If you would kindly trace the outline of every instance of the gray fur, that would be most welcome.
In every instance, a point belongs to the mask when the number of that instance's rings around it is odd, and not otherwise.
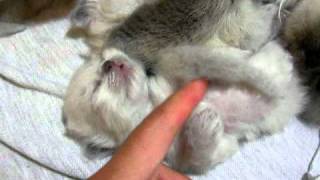
[[[145,4],[136,11],[121,25],[112,32],[107,42],[107,46],[112,46],[122,50],[137,59],[144,59],[146,54],[152,54],[163,48],[180,44],[196,44],[203,43],[211,37],[222,16],[232,7],[233,2],[230,0],[162,0],[154,4]]]
[[[129,82],[116,88],[110,85],[110,76],[116,78],[117,74],[101,73],[105,64],[93,59],[87,63],[77,71],[69,86],[64,103],[64,112],[67,119],[65,125],[69,136],[85,144],[93,144],[96,148],[113,149],[121,145],[130,133],[152,109],[156,107],[185,82],[203,76],[208,77],[211,83],[206,96],[195,110],[182,131],[169,150],[166,159],[170,166],[180,171],[190,173],[204,173],[233,155],[239,148],[241,144],[240,140],[254,140],[264,134],[271,134],[281,131],[292,117],[300,113],[304,104],[304,90],[300,85],[291,61],[291,56],[280,46],[275,42],[270,42],[254,55],[247,51],[225,48],[213,50],[199,46],[183,46],[165,50],[158,58],[157,70],[154,76],[147,77],[143,70],[143,64],[127,56],[118,50],[110,49],[104,52],[105,62],[112,61],[118,61],[133,69],[128,77]],[[253,100],[251,103],[243,99],[243,95]],[[223,108],[224,103],[231,104]],[[260,112],[255,116],[255,112]]]
[[[121,50],[128,54],[130,57],[138,59],[148,64],[154,62],[154,53],[164,48],[173,47],[179,45],[202,45],[214,47],[221,47],[230,46],[247,50],[258,50],[264,43],[272,38],[278,29],[274,27],[278,8],[275,3],[269,1],[265,4],[259,0],[198,0],[183,1],[185,0],[126,0],[130,3],[134,4],[129,12],[114,11],[109,8],[110,2],[114,6],[114,0],[85,0],[86,3],[80,3],[78,7],[73,13],[71,19],[74,26],[82,26],[88,33],[90,37],[86,39],[91,47],[95,50],[101,51],[102,44],[107,48],[113,47]],[[111,29],[112,25],[116,25],[119,27]],[[85,16],[76,16],[81,14]],[[138,8],[134,11],[135,6]],[[133,11],[133,15],[129,13]]]
[[[195,110],[182,131],[171,147],[166,159],[173,168],[187,173],[205,173],[211,168],[234,154],[239,148],[240,140],[253,140],[265,133],[271,134],[282,130],[291,117],[299,113],[304,105],[304,89],[300,86],[299,81],[292,66],[291,57],[284,49],[275,42],[267,43],[272,35],[273,20],[277,12],[277,7],[273,5],[263,5],[262,1],[244,0],[159,0],[141,6],[129,17],[118,23],[116,28],[108,31],[106,21],[101,21],[101,10],[104,6],[90,12],[92,22],[103,22],[88,25],[89,29],[101,28],[103,33],[99,32],[94,35],[100,38],[104,36],[104,45],[96,44],[99,54],[77,71],[69,87],[64,106],[64,111],[68,119],[66,124],[67,132],[75,139],[80,137],[83,143],[94,143],[95,147],[116,148],[125,140],[127,136],[153,108],[163,101],[183,84],[192,79],[203,77],[207,77],[213,85],[209,89],[207,95]],[[118,61],[133,70],[127,78],[131,81],[117,88],[109,87],[110,76],[118,78],[123,76],[120,72],[112,74],[102,71],[104,64],[109,61]],[[145,69],[153,67],[154,76],[147,76]],[[86,89],[86,93],[82,93],[82,89]],[[101,82],[98,87],[96,81]],[[103,4],[108,1],[99,1]]]
[[[320,5],[320,1],[316,0],[302,0],[296,7],[292,12],[287,21],[284,27],[283,38],[285,42],[288,46],[289,51],[295,56],[297,68],[305,81],[305,83],[309,88],[309,93],[311,97],[311,100],[303,116],[307,120],[320,123],[320,97],[319,99],[320,91],[320,10],[319,12]]]
[[[265,32],[258,24],[257,27],[248,27],[257,25],[256,24],[245,25],[241,24],[242,18],[241,9],[237,9],[247,0],[240,0],[236,1],[228,0],[161,0],[155,3],[143,5],[137,10],[117,28],[112,31],[106,43],[105,48],[114,47],[123,51],[131,57],[144,61],[148,65],[153,63],[155,53],[162,49],[179,45],[205,45],[218,34],[220,30],[230,32],[230,37],[234,28],[238,28],[244,25],[242,32],[237,32],[236,36],[238,35],[240,40],[233,42],[225,42],[229,45],[244,49],[257,49],[263,44],[253,45],[249,44],[255,41],[259,41],[254,32],[260,30]],[[266,7],[255,1],[247,1],[249,6],[256,6],[257,12]],[[260,21],[265,17],[259,17],[264,15],[258,13],[251,15],[256,17],[251,17],[253,22]],[[270,18],[274,12],[273,6],[269,6],[270,8],[269,13],[266,9],[266,16]],[[266,37],[260,36],[261,40],[265,42]],[[267,26],[270,38],[272,33]],[[253,20],[253,18],[262,18],[258,20]],[[268,24],[268,19],[265,24]],[[235,18],[232,20],[229,18]]]

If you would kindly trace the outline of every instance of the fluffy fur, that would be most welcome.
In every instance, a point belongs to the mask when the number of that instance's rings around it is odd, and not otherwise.
[[[311,100],[307,108],[305,113],[303,114],[303,118],[314,122],[320,122],[320,100],[319,96],[320,92],[320,10],[319,12],[320,5],[320,1],[316,0],[303,0],[294,8],[285,24],[283,32],[283,38],[288,47],[289,51],[294,55],[296,62],[297,68],[304,79],[305,83],[309,88],[309,92],[311,97]]]
[[[222,162],[238,150],[240,142],[244,140],[253,140],[265,133],[275,133],[282,129],[287,123],[289,119],[301,111],[304,100],[304,94],[295,75],[290,56],[276,43],[272,42],[266,46],[253,56],[239,50],[229,51],[227,55],[224,50],[213,50],[201,47],[194,47],[186,46],[173,49],[165,54],[159,67],[165,66],[165,72],[168,72],[167,57],[171,60],[170,67],[174,71],[170,74],[162,74],[160,70],[155,77],[147,77],[143,70],[143,66],[117,50],[111,49],[105,54],[106,62],[90,61],[77,71],[69,87],[65,101],[64,110],[67,132],[70,136],[88,144],[92,147],[97,147],[107,150],[116,148],[125,140],[127,136],[153,108],[169,96],[183,82],[203,75],[209,78],[212,85],[205,98],[194,112],[168,154],[167,161],[174,168],[184,172],[203,173],[218,163]],[[128,74],[121,71],[105,71],[105,65],[108,61],[120,62],[130,70]],[[190,73],[188,77],[179,73],[180,68],[187,68]],[[200,60],[194,63],[194,58]],[[264,68],[268,66],[268,71]]]
[[[166,160],[174,168],[183,172],[194,173],[203,173],[232,155],[238,150],[240,144],[247,140],[253,140],[264,134],[271,134],[279,131],[285,126],[290,118],[301,112],[304,101],[304,90],[300,85],[292,64],[291,56],[276,42],[271,42],[264,45],[273,36],[272,25],[277,12],[276,5],[265,5],[251,0],[227,1],[200,0],[194,1],[164,0],[148,2],[151,4],[142,4],[127,20],[123,19],[114,30],[104,28],[106,45],[101,42],[94,44],[98,54],[93,59],[82,66],[75,74],[68,89],[64,106],[65,124],[68,135],[87,144],[91,147],[107,150],[111,150],[118,147],[150,111],[186,82],[194,78],[205,77],[210,80],[209,90],[205,98],[195,110],[169,151]],[[99,18],[93,16],[85,21],[88,26],[94,27],[93,22]],[[211,5],[203,7],[204,3]],[[95,34],[101,37],[100,33]]]
[[[107,38],[108,46],[115,46],[123,51],[123,44],[125,44],[126,52],[132,56],[137,54],[137,51],[144,56],[149,53],[156,52],[161,48],[167,47],[171,45],[183,44],[205,44],[216,47],[226,47],[230,46],[245,49],[252,49],[256,50],[272,37],[276,28],[273,23],[276,17],[278,7],[273,4],[262,5],[261,1],[249,0],[244,0],[234,1],[228,0],[218,1],[212,0],[190,1],[176,0],[172,1],[146,0],[123,0],[116,3],[112,0],[88,0],[78,6],[71,19],[76,26],[84,28],[90,36],[85,39],[94,51],[100,51]],[[114,12],[115,6],[119,7],[123,6],[127,8]],[[126,32],[133,36],[128,45],[127,43],[128,39]],[[117,30],[113,30],[115,26],[120,26]],[[130,13],[134,13],[128,19],[127,18]],[[205,4],[212,4],[206,8]],[[126,3],[133,4],[128,7]],[[137,46],[142,48],[136,50]]]
[[[151,2],[155,0],[80,0],[75,9],[71,14],[72,29],[79,29],[86,32],[85,41],[90,47],[93,53],[91,54],[95,54],[101,50],[101,48],[105,41],[105,39],[114,27],[121,24],[132,12],[146,2]]]

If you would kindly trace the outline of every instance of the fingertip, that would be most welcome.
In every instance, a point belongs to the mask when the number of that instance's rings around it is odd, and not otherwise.
[[[207,80],[209,79],[196,79],[198,80],[193,80],[192,83],[195,83],[198,89],[202,91],[203,92],[205,92],[208,86],[209,81]]]
[[[203,98],[205,95],[208,85],[208,81],[204,79],[198,79],[192,81],[188,83],[183,87],[175,94],[165,102],[163,108],[166,110],[161,112],[169,112],[170,118],[174,123],[178,122],[177,124],[180,126],[185,122],[192,112],[193,110]]]
[[[184,92],[192,96],[195,102],[197,102],[201,100],[205,94],[208,87],[208,80],[206,79],[196,79],[187,84],[183,89],[187,90]]]
[[[191,84],[194,86],[198,86],[200,88],[206,88],[208,85],[208,79],[202,78],[200,79],[196,79],[192,81],[191,81],[190,85]]]
[[[175,137],[183,126],[183,125],[191,114],[193,110],[201,100],[205,94],[209,82],[205,79],[197,79],[199,80],[194,80],[187,84],[181,89],[170,97],[162,104],[157,108],[138,126],[121,147],[114,156],[111,162],[117,166],[117,162],[129,161],[133,156],[136,159],[127,163],[127,167],[138,167],[140,168],[133,173],[142,175],[141,177],[145,176],[145,172],[151,172],[162,161],[166,154]],[[143,156],[137,156],[142,153],[143,153]]]

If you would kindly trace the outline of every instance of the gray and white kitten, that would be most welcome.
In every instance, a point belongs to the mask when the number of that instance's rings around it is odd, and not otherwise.
[[[170,166],[183,172],[194,173],[204,173],[236,152],[244,140],[253,140],[264,134],[271,134],[283,129],[291,117],[301,112],[304,102],[304,90],[300,85],[292,64],[291,56],[276,42],[267,42],[272,35],[272,27],[277,8],[271,4],[266,6],[251,0],[227,1],[201,0],[195,1],[167,0],[153,2],[140,7],[128,18],[119,23],[115,29],[105,28],[105,45],[97,43],[95,47],[99,55],[83,65],[75,74],[69,85],[63,109],[67,134],[71,137],[96,149],[116,149],[151,110],[162,102],[179,87],[194,78],[205,77],[209,79],[210,85],[207,95],[195,110],[183,129],[168,152],[166,160]],[[101,24],[89,20],[88,26],[96,25],[98,29]]]

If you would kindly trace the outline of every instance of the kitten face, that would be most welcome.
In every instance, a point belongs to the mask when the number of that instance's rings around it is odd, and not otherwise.
[[[124,55],[118,56],[120,53],[112,49],[104,51],[101,61],[91,61],[81,67],[75,74],[69,86],[65,100],[64,109],[66,130],[68,135],[86,143],[90,142],[90,146],[102,147],[103,148],[112,149],[116,147],[124,141],[128,134],[145,116],[151,109],[151,103],[148,92],[146,76],[142,67],[136,62],[132,61]]]

